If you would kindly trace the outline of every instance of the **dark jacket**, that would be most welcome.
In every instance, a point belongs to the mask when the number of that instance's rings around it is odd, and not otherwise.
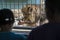
[[[11,32],[0,32],[0,40],[26,40],[26,39],[23,35],[15,34]]]
[[[60,40],[60,23],[47,23],[49,24],[45,24],[36,28],[33,29],[28,37],[28,40]]]

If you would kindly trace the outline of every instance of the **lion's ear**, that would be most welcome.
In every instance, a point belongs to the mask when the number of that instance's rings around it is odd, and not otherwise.
[[[27,7],[21,9],[23,13],[27,13]]]

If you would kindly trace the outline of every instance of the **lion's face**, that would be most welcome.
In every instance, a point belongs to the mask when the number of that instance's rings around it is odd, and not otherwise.
[[[39,14],[38,11],[38,7],[33,5],[31,6],[27,6],[23,8],[22,9],[23,14],[25,18],[23,19],[31,22],[33,22],[31,23],[35,22],[35,20],[38,14]]]

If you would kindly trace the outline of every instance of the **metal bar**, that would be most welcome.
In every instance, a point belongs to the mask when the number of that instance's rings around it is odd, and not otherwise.
[[[40,0],[40,26],[41,24],[41,1],[43,0]]]
[[[28,27],[13,27],[13,29],[25,29],[32,30],[34,28]]]
[[[2,1],[2,4],[1,5],[3,9],[3,0]]]

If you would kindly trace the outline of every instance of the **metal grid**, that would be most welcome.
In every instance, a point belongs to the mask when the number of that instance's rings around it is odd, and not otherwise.
[[[0,9],[3,8],[15,9],[19,9],[23,7],[24,5],[29,4],[37,4],[37,0],[26,0],[25,2],[22,0],[20,3],[20,0],[0,0]],[[12,8],[12,6],[13,6],[13,7]],[[21,7],[20,8],[20,6],[21,6]]]
[[[22,9],[25,5],[31,5],[32,6],[32,5],[35,5],[36,6],[36,5],[41,5],[39,6],[40,8],[42,7],[42,3],[43,1],[42,0],[25,0],[25,1],[24,0],[0,0],[0,9],[7,8],[12,10],[14,10],[14,13],[16,10],[17,9],[17,12],[15,14],[18,14],[18,19],[20,15],[19,15],[20,9]],[[38,1],[40,2],[38,3]],[[41,13],[41,11],[40,12]],[[41,9],[40,9],[41,10]],[[18,12],[18,13],[17,13]]]

